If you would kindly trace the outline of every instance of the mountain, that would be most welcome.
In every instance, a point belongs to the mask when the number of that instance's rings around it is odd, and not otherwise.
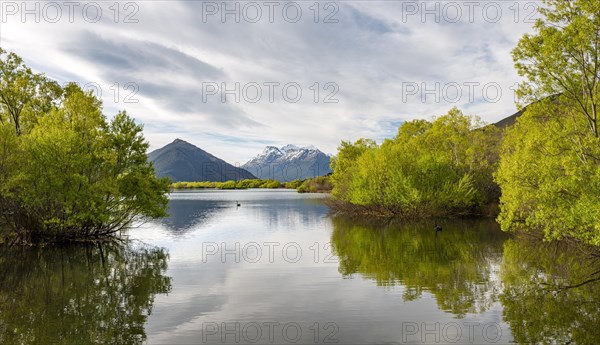
[[[526,107],[512,115],[505,118],[493,124],[497,127],[502,129],[503,128],[511,126],[516,122],[516,119],[522,115],[526,109]]]
[[[258,155],[243,165],[242,167],[262,179],[274,179],[283,182],[291,181],[297,179],[303,179],[325,175],[332,172],[330,168],[330,156],[324,153],[313,146],[304,147],[300,147],[293,145],[287,145],[280,148],[273,146],[267,146],[262,153]]]
[[[253,179],[257,178],[247,171],[238,167],[232,165],[183,140],[177,139],[169,144],[148,154],[149,161],[153,162],[157,176],[161,177],[168,176],[175,182],[182,181],[221,181],[247,179]]]
[[[502,129],[510,126],[514,125],[518,117],[520,117],[531,105],[541,101],[541,100],[527,105],[512,115],[505,118],[493,124],[497,127]],[[559,98],[561,93],[550,95],[542,100],[549,100],[554,103],[558,105],[559,103]]]

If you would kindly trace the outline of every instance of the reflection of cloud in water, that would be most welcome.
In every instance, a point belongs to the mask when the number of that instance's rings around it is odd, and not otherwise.
[[[255,217],[253,220],[258,223],[263,224],[269,228],[276,228],[282,230],[289,231],[301,227],[315,228],[322,218],[327,215],[328,209],[321,201],[315,200],[297,200],[291,199],[289,200],[265,200],[255,205],[251,205],[251,210]]]
[[[222,201],[201,200],[179,199],[172,199],[169,203],[169,217],[162,218],[158,221],[175,234],[182,234],[188,232],[205,223],[215,214],[219,212],[222,209],[231,206]]]
[[[207,224],[212,218],[227,219],[231,217],[240,217],[239,222],[244,225],[257,224],[263,224],[269,228],[287,229],[296,225],[316,222],[327,214],[328,210],[327,206],[322,203],[320,195],[313,195],[309,196],[297,194],[292,191],[265,191],[255,190],[233,191],[190,191],[176,192],[171,195],[169,203],[169,216],[157,221],[167,228],[172,234],[179,235],[191,232]],[[239,201],[241,207],[236,206]]]
[[[323,200],[313,200],[324,196],[296,194],[292,191],[245,191],[189,191],[171,194],[172,205],[187,207],[194,215],[185,215],[185,211],[173,213],[168,224],[183,224],[183,229],[195,233],[165,242],[170,254],[169,275],[173,278],[174,286],[168,296],[157,296],[156,306],[147,324],[149,344],[182,343],[198,343],[202,338],[202,328],[207,323],[243,327],[252,323],[279,322],[275,338],[270,340],[266,328],[258,343],[291,343],[281,336],[282,324],[294,322],[300,325],[303,337],[297,343],[315,343],[310,327],[318,323],[322,331],[319,343],[327,333],[322,327],[331,321],[340,327],[335,339],[339,343],[398,343],[403,339],[398,327],[404,322],[438,324],[471,322],[479,324],[472,343],[484,343],[481,330],[483,325],[502,322],[502,311],[498,302],[491,306],[468,308],[482,313],[466,313],[461,321],[455,321],[456,314],[439,311],[469,305],[473,299],[462,302],[459,298],[467,296],[468,288],[475,287],[489,265],[477,256],[490,257],[484,248],[496,249],[494,245],[484,246],[477,243],[496,243],[495,237],[473,236],[472,231],[444,224],[444,231],[436,237],[435,232],[405,237],[399,235],[411,235],[412,231],[388,231],[394,234],[384,234],[385,245],[378,247],[383,237],[377,231],[358,224],[333,224]],[[394,259],[403,259],[406,265],[401,265],[404,281],[418,276],[420,263],[429,264],[424,269],[432,279],[441,275],[440,282],[458,282],[466,280],[474,284],[445,284],[450,289],[455,286],[467,292],[455,294],[442,288],[435,291],[441,298],[431,291],[436,282],[411,280],[411,286],[421,283],[420,297],[410,302],[402,299],[408,289],[396,276],[388,277],[399,283],[377,289],[371,280],[345,279],[338,270],[342,262],[352,264],[362,257],[354,254],[363,254],[373,262],[387,262],[384,273],[395,273]],[[284,243],[297,243],[303,251],[299,262],[287,262],[282,255]],[[205,258],[202,248],[205,243],[224,244],[229,251],[224,261],[221,252]],[[248,243],[257,243],[262,249],[262,259],[257,262],[249,261],[242,248]],[[350,257],[328,259],[332,250],[330,242],[339,243]],[[416,238],[423,238],[411,248],[414,258],[398,257],[398,252],[410,255],[409,251],[399,250],[398,244],[413,243]],[[230,334],[225,342],[217,335],[208,337],[207,343],[237,343]],[[498,343],[509,343],[511,334],[506,325],[501,323],[502,337]],[[271,262],[265,242],[278,243]],[[231,251],[236,243],[240,245],[239,262]],[[468,342],[467,328],[463,328],[464,333],[461,341]],[[447,271],[446,267],[456,267],[457,270]],[[482,298],[475,294],[475,304]],[[384,258],[377,254],[390,254]],[[176,238],[182,232],[174,232]]]

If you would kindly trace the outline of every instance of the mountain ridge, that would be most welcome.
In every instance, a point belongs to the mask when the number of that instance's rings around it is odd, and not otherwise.
[[[255,179],[256,177],[244,169],[234,166],[196,146],[181,139],[177,138],[172,142],[148,154],[148,160],[152,162],[157,176],[162,177],[168,177],[175,182],[186,181],[190,182],[195,181],[201,181],[222,182],[230,180]]]

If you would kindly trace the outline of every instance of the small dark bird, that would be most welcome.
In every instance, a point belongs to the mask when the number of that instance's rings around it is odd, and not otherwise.
[[[436,233],[439,232],[443,231],[442,230],[442,229],[441,225],[438,225],[437,222],[437,220],[435,223],[435,227]]]
[[[238,202],[240,201],[236,201],[236,206],[239,207],[242,205]]]

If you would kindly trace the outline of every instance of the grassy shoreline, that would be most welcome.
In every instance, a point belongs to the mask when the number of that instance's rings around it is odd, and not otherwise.
[[[222,182],[204,181],[189,182],[187,181],[175,182],[170,185],[171,190],[190,189],[209,189],[232,190],[238,190],[254,188],[265,189],[292,189],[296,190],[300,193],[329,193],[332,188],[329,176],[321,176],[302,180],[296,180],[288,182],[282,182],[275,180],[247,179],[236,181],[231,180]]]

